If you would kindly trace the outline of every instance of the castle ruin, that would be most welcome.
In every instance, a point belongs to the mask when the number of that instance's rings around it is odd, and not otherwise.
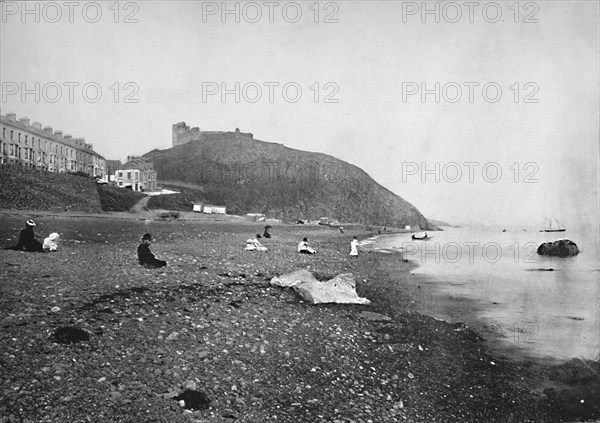
[[[218,134],[222,135],[229,134],[239,137],[243,137],[253,139],[253,133],[248,133],[240,132],[239,128],[236,128],[234,132],[220,131],[204,131],[197,127],[190,128],[185,122],[179,122],[172,125],[172,145],[175,147],[190,142],[190,141],[201,140],[205,137]]]

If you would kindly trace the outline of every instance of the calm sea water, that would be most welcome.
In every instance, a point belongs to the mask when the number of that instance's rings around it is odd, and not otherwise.
[[[453,322],[462,321],[492,341],[492,348],[525,357],[542,357],[562,360],[578,357],[598,360],[600,348],[600,259],[598,231],[568,231],[560,233],[545,233],[535,229],[509,228],[504,232],[499,228],[444,228],[444,231],[428,233],[434,238],[427,241],[412,241],[409,233],[378,237],[373,247],[402,251],[406,259],[417,262],[420,266],[412,273],[427,275],[427,278],[411,278],[417,306],[422,313]],[[536,248],[540,243],[564,238],[571,239],[582,250],[578,256],[567,258],[544,257],[537,255]]]

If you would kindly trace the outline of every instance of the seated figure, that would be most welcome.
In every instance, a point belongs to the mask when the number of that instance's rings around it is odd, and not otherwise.
[[[303,239],[298,245],[297,249],[299,253],[308,254],[316,254],[316,250],[310,247],[308,244],[307,238],[303,238]]]
[[[267,251],[267,248],[260,243],[259,239],[261,238],[260,234],[256,234],[256,237],[253,239],[249,239],[246,241],[246,245],[245,250],[248,251],[259,251],[263,252]]]
[[[58,246],[57,242],[60,237],[58,233],[54,232],[44,239],[43,245],[43,249],[45,252],[47,251],[54,252],[52,251],[57,251]]]
[[[151,234],[145,233],[142,238],[142,243],[138,247],[137,252],[138,256],[139,264],[149,267],[158,268],[166,266],[166,261],[156,259],[153,253],[150,252],[149,245],[152,240]]]

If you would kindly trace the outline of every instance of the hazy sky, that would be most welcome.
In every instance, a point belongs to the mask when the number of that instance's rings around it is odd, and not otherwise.
[[[293,148],[328,153],[362,168],[381,184],[415,205],[428,217],[446,220],[452,223],[535,224],[552,215],[569,227],[584,222],[598,225],[599,114],[598,1],[550,2],[427,2],[429,13],[423,14],[423,3],[394,1],[278,2],[125,2],[105,2],[28,2],[30,13],[24,14],[21,2],[2,2],[1,44],[2,114],[14,112],[78,137],[83,137],[109,160],[171,146],[171,124],[181,121],[208,130],[232,130],[237,127],[261,140],[279,142]],[[222,83],[229,93],[221,98]]]

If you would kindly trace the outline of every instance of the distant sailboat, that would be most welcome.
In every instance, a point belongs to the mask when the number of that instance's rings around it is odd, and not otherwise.
[[[565,227],[559,222],[555,219],[554,218],[550,219],[546,218],[543,226],[540,232],[562,232],[566,231]]]

